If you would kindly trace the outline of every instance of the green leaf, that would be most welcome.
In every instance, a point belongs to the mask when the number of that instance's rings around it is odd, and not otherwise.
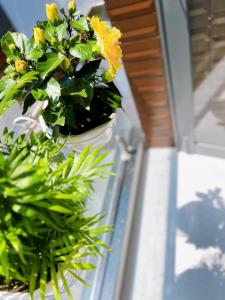
[[[51,274],[51,281],[52,285],[55,298],[55,300],[60,300],[60,296],[58,284],[55,268],[54,264],[52,263],[50,268]]]
[[[44,32],[45,38],[49,41],[51,41],[52,38],[55,37],[55,26],[54,26],[49,22],[44,22],[46,21],[42,22],[41,23],[42,27],[44,28]]]
[[[7,244],[5,239],[2,234],[1,236],[0,234],[0,262],[3,269],[4,275],[4,276],[8,282],[9,279],[9,264],[8,259]]]
[[[21,260],[24,264],[26,263],[24,257],[22,246],[21,242],[17,235],[16,236],[13,232],[9,232],[6,236],[8,240],[12,246],[18,254],[20,256]]]
[[[69,209],[61,205],[53,205],[48,203],[42,202],[36,202],[38,203],[33,203],[36,205],[40,207],[47,208],[49,210],[57,212],[61,214],[63,214],[72,215],[73,213],[74,212],[70,210],[72,209]]]
[[[74,109],[73,105],[67,105],[65,108],[65,124],[71,127],[75,128],[77,127],[76,122],[76,118],[74,114]]]
[[[79,35],[73,35],[69,40],[70,44],[70,48],[74,47],[78,42],[79,44],[80,39]]]
[[[4,74],[10,74],[10,73],[15,71],[15,67],[12,65],[8,65],[4,71]]]
[[[75,57],[81,59],[83,61],[88,61],[92,59],[92,49],[90,45],[89,44],[81,43],[76,45],[70,49],[70,54]]]
[[[78,104],[82,106],[87,109],[89,109],[91,101],[93,97],[94,90],[92,85],[88,80],[84,79],[67,79],[61,83],[63,89],[62,94],[65,95],[70,96],[74,103]]]
[[[96,92],[100,91],[101,95],[101,100],[106,104],[110,106],[114,109],[121,108],[122,106],[122,97],[119,91],[113,82],[109,82],[108,84],[107,82],[107,86],[97,87],[95,88],[95,92]]]
[[[1,47],[4,53],[8,58],[13,59],[18,59],[19,57],[19,53],[12,52],[9,48],[9,45],[13,43],[14,43],[13,36],[12,38],[12,33],[10,32],[8,32],[2,37],[1,42]]]
[[[58,107],[53,107],[50,105],[49,104],[45,110],[44,110],[42,114],[47,124],[56,125],[64,126],[65,124],[65,118],[66,114],[65,112],[65,108],[64,106],[60,104]]]
[[[59,99],[61,95],[61,89],[60,84],[56,81],[54,77],[53,77],[48,81],[46,91],[49,97],[52,102],[53,103],[59,100]]]
[[[41,48],[37,48],[36,44],[35,43],[34,38],[31,38],[25,46],[25,58],[28,60],[34,60],[38,59],[42,57],[44,52],[43,51]]]
[[[58,40],[61,41],[62,41],[65,36],[67,29],[67,24],[65,23],[63,23],[61,24],[56,27],[55,26],[55,31],[58,37]]]
[[[44,32],[45,38],[49,41],[51,41],[52,38],[56,38],[60,41],[62,41],[65,36],[67,29],[67,24],[65,22],[57,26],[55,26],[49,22],[42,24],[44,28]]]
[[[48,99],[49,97],[49,96],[46,90],[42,89],[38,89],[34,90],[33,88],[32,92],[31,92],[35,100],[40,101],[44,101]]]
[[[82,152],[81,152],[79,156],[75,162],[73,167],[70,173],[70,176],[75,176],[78,171],[79,173],[79,170],[84,162],[86,158],[90,152],[91,148],[91,146],[86,147]]]
[[[32,208],[27,207],[23,205],[14,204],[12,207],[12,209],[14,212],[29,218],[33,218],[35,217],[44,222],[49,226],[53,228],[58,231],[61,231],[61,229],[48,217],[44,215],[44,214],[37,210]]]
[[[92,50],[92,52],[95,52],[96,54],[100,54],[100,47],[97,42],[97,40],[87,40],[87,44],[90,45],[90,46]]]
[[[40,74],[40,77],[43,79],[45,79],[49,74],[50,73],[56,69],[61,63],[64,59],[65,57],[62,55],[54,53],[47,53],[46,55],[46,59],[43,61],[37,63],[37,68]]]
[[[40,289],[41,299],[44,300],[45,300],[46,295],[46,291],[47,277],[47,265],[45,259],[43,258],[42,262],[40,278]]]
[[[1,42],[1,44],[3,51],[7,57],[14,60],[20,58],[20,54],[18,53],[21,52],[25,54],[25,50],[27,46],[28,42],[28,38],[23,34],[14,32],[15,33],[8,32],[2,37]],[[9,49],[9,45],[12,44],[12,43],[16,45],[19,49],[19,52],[16,50],[12,51]]]
[[[92,264],[80,262],[81,263],[76,263],[70,262],[72,263],[66,263],[62,265],[66,268],[70,268],[76,270],[92,270],[97,269],[95,268],[97,267]]]
[[[93,60],[95,61],[90,61],[92,62],[87,63],[76,73],[78,78],[85,78],[87,79],[93,76],[94,75],[95,75],[99,68],[101,61],[102,60]]]
[[[84,280],[74,272],[72,270],[68,270],[68,271],[75,279],[79,281],[86,286],[90,288],[91,288],[91,285],[90,285]]]
[[[28,43],[28,39],[27,36],[21,33],[14,32],[13,34],[12,32],[12,37],[16,45],[21,51],[23,53],[25,53],[25,50]]]
[[[78,20],[74,21],[71,22],[71,26],[76,30],[81,31],[89,31],[88,23],[85,17],[80,17]]]
[[[63,285],[64,288],[70,300],[74,300],[73,296],[72,295],[69,287],[67,283],[67,281],[65,277],[62,269],[60,268],[59,267],[59,272]]]
[[[38,259],[35,259],[32,263],[32,269],[30,278],[29,283],[29,292],[31,295],[31,296],[33,300],[33,295],[36,288],[36,284],[38,276],[39,264],[40,263]]]
[[[6,94],[11,88],[15,83],[15,80],[11,79],[6,75],[7,76],[3,76],[0,80],[0,99],[4,98]]]
[[[5,91],[5,95],[3,99],[0,104],[0,115],[3,113],[10,107],[18,100],[20,95],[22,95],[23,89],[29,84],[36,80],[38,72],[34,71],[31,71],[25,74],[17,80],[12,83]]]

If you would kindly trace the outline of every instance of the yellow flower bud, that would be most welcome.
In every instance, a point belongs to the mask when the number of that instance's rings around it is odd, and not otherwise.
[[[35,43],[38,45],[46,43],[45,42],[45,38],[43,30],[39,27],[34,27],[33,30]]]
[[[13,61],[9,58],[6,59],[7,64],[11,64],[12,62]]]
[[[13,52],[15,50],[16,46],[14,43],[11,43],[9,46],[10,51]]]
[[[62,61],[61,65],[62,69],[66,71],[70,68],[71,64],[70,59],[66,58]]]
[[[49,21],[54,22],[59,20],[59,16],[57,6],[55,3],[50,3],[52,4],[46,4],[46,13]]]
[[[16,60],[15,63],[15,68],[18,73],[26,73],[27,69],[27,67],[28,67],[26,62],[23,60]]]
[[[68,11],[70,12],[74,12],[76,9],[76,2],[74,0],[70,0],[70,2],[68,4]]]
[[[55,44],[57,41],[58,40],[54,37],[52,37],[51,40],[51,45],[55,45]]]

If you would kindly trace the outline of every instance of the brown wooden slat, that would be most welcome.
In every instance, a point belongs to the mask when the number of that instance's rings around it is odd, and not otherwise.
[[[158,76],[163,75],[163,70],[160,66],[160,68],[152,68],[139,70],[131,72],[128,72],[128,74],[131,78],[135,78],[149,76],[156,75]]]
[[[147,28],[150,26],[156,26],[157,22],[156,15],[155,13],[153,14],[148,14],[141,16],[123,19],[122,21],[116,21],[114,22],[114,26],[115,26],[123,32],[123,34],[127,34],[125,33],[128,32],[138,29],[143,28]]]
[[[135,4],[144,1],[142,0],[116,0],[118,1],[112,0],[106,0],[105,2],[108,10],[115,8],[117,8],[132,4],[136,5]]]
[[[125,0],[119,1],[105,0],[111,20],[113,25],[119,28],[123,32],[122,41],[123,54],[124,54],[123,60],[136,102],[137,107],[146,136],[149,145],[158,147],[163,146],[173,146],[173,135],[171,127],[171,119],[167,96],[167,91],[161,47],[154,1],[152,0]]]
[[[159,36],[158,36],[150,38],[142,39],[124,42],[122,43],[123,51],[126,54],[132,52],[137,52],[141,50],[142,49],[148,50],[158,48],[156,49],[160,49],[160,40]]]
[[[129,62],[141,60],[145,60],[149,58],[160,58],[161,56],[161,50],[159,47],[158,49],[156,48],[157,49],[143,50],[137,52],[125,54],[123,59],[124,59],[125,62]]]
[[[167,102],[167,93],[165,92],[154,93],[148,92],[150,93],[146,93],[142,94],[142,97],[146,104],[147,103],[154,105],[155,102],[156,104],[158,100],[159,102],[163,101]]]
[[[170,132],[171,128],[169,124],[170,124],[170,116],[168,116],[168,117],[161,120],[161,119],[156,120],[154,119],[150,119],[149,121],[151,125],[152,126],[147,126],[149,127],[153,127],[157,128],[159,127],[164,128],[168,128],[168,132]],[[146,129],[147,131],[147,128]]]
[[[162,58],[152,58],[154,59],[140,60],[132,62],[127,61],[126,64],[126,68],[128,72],[134,72],[140,69],[141,70],[146,70],[150,68],[163,68],[163,63],[161,59]]]
[[[147,142],[150,147],[172,147],[174,146],[173,139],[173,138],[169,136],[170,137],[162,137],[152,138],[151,135],[148,139],[147,137]]]
[[[159,85],[160,86],[153,85],[155,86],[146,86],[138,87],[138,91],[141,93],[148,92],[155,92],[153,93],[160,92],[165,92],[166,90],[165,86]]]
[[[133,85],[137,86],[138,88],[142,87],[151,86],[161,86],[165,87],[165,80],[164,76],[153,76],[155,77],[147,76],[149,77],[141,78],[137,78],[131,81],[135,84]]]
[[[159,128],[151,127],[149,132],[150,132],[152,137],[157,137],[161,136],[159,137],[167,136],[167,137],[171,135],[171,132],[167,129]]]
[[[124,33],[122,37],[122,41],[129,41],[146,38],[150,37],[154,37],[158,35],[158,30],[156,25],[152,25],[154,26],[145,27],[147,28],[142,28],[127,32]]]
[[[153,11],[154,7],[154,2],[152,1],[146,0],[134,4],[130,4],[117,8],[116,8],[109,10],[109,15],[111,18],[115,18],[115,20],[117,20],[123,18],[124,16],[124,14],[126,18],[134,15],[139,15],[139,13],[145,13],[146,11],[151,12]]]

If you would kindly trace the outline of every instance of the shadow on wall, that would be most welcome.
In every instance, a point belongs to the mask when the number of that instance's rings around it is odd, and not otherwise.
[[[167,290],[164,297],[165,300],[225,300],[225,199],[220,196],[221,189],[218,188],[208,191],[208,193],[196,193],[197,201],[196,200],[187,204],[177,211],[176,220],[176,228],[183,232],[187,238],[185,242],[195,246],[196,250],[204,250],[207,255],[199,262],[197,266],[188,269],[175,278],[174,270],[170,269],[173,273],[173,282],[167,282],[165,287]],[[171,246],[167,256],[167,260],[172,259],[174,262],[174,247]],[[173,249],[173,254],[171,251]],[[212,254],[212,249],[214,249]]]

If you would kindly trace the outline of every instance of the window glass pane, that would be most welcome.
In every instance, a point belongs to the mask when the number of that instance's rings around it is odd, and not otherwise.
[[[197,142],[221,146],[225,146],[225,60],[225,1],[221,0],[210,0],[204,1],[196,0],[188,1],[189,5],[189,19],[192,50],[192,63],[193,81],[195,129],[195,137]]]

